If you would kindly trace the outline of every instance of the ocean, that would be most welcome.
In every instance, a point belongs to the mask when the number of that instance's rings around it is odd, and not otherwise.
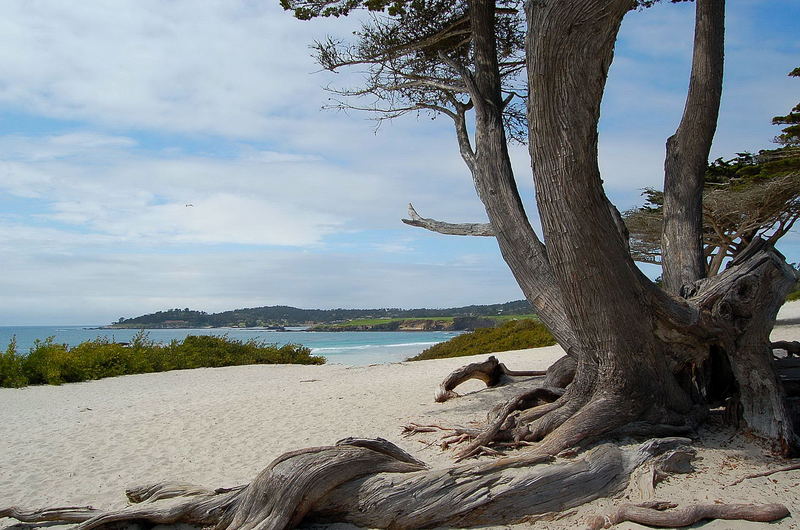
[[[252,338],[279,345],[290,343],[301,344],[311,349],[314,354],[325,356],[328,363],[351,365],[364,365],[397,362],[419,353],[431,345],[448,340],[460,332],[326,332],[290,331],[281,332],[259,329],[219,328],[207,329],[157,329],[145,330],[151,339],[160,342],[168,342],[174,339],[180,340],[189,335],[226,335],[232,339],[245,340]],[[0,350],[4,351],[12,338],[16,337],[18,353],[26,355],[36,339],[54,338],[54,342],[73,346],[81,342],[101,337],[118,342],[128,342],[139,330],[127,329],[99,329],[95,326],[0,326]]]

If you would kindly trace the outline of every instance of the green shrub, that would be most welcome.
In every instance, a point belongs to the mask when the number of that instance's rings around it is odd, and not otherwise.
[[[785,299],[786,302],[798,300],[800,300],[800,286],[796,286],[787,296]]]
[[[122,375],[204,367],[218,367],[251,364],[324,364],[324,357],[312,356],[309,348],[291,344],[279,346],[255,340],[240,341],[223,336],[188,336],[182,341],[174,340],[165,345],[153,342],[145,332],[139,332],[128,345],[111,342],[106,337],[83,342],[71,348],[66,345],[53,343],[53,337],[36,341],[27,356],[17,355],[16,342],[13,338],[5,352],[0,352],[0,387],[19,387],[34,384],[57,384],[98,379]]]
[[[434,345],[408,360],[411,361],[455,357],[554,345],[556,341],[547,328],[537,320],[512,320],[496,328],[486,328],[456,336],[448,341]]]
[[[64,373],[71,371],[65,367],[68,363],[68,349],[66,345],[53,343],[54,337],[49,337],[43,340],[36,339],[27,356],[21,357],[22,371],[27,380],[27,384],[60,384],[65,382]]]
[[[21,357],[17,354],[16,347],[16,337],[12,337],[11,341],[5,351],[0,351],[0,387],[21,387],[27,385],[27,379],[24,374],[22,368]]]

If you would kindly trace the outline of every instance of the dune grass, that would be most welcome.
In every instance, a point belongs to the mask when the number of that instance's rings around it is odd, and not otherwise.
[[[130,374],[157,372],[180,369],[230,366],[252,364],[324,364],[324,357],[311,355],[310,349],[304,346],[291,344],[278,346],[253,339],[242,341],[222,336],[188,336],[182,341],[176,340],[163,344],[152,341],[145,332],[139,332],[128,345],[111,342],[106,337],[83,342],[73,347],[55,343],[52,337],[42,340],[37,340],[26,356],[17,352],[16,342],[13,338],[4,352],[0,351],[0,387],[20,387],[39,384],[58,384],[91,380]]]
[[[456,357],[536,347],[549,346],[556,344],[555,339],[546,327],[537,320],[529,319],[522,320],[511,320],[499,327],[478,329],[472,332],[459,335],[445,342],[434,345],[415,356],[408,359],[410,361]]]

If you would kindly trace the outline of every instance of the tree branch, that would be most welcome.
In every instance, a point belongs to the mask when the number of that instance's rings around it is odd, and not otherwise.
[[[649,526],[664,527],[683,527],[688,526],[705,519],[744,520],[762,522],[768,522],[781,519],[789,515],[789,511],[783,504],[697,504],[665,511],[659,511],[663,507],[674,507],[675,505],[665,503],[655,508],[630,504],[625,504],[609,515],[596,517],[589,525],[590,530],[597,530],[610,527],[624,521],[629,521]]]
[[[406,224],[422,228],[441,234],[451,235],[474,236],[494,237],[494,231],[489,223],[450,223],[428,218],[422,218],[416,211],[411,203],[408,204],[408,214],[411,219],[401,219]]]
[[[724,0],[697,0],[693,58],[690,83],[682,119],[676,133],[667,140],[667,153],[665,163],[664,208],[664,222],[662,236],[663,285],[666,290],[674,294],[678,293],[684,286],[705,277],[705,263],[702,252],[703,183],[710,148],[716,128],[722,88],[724,19]]]

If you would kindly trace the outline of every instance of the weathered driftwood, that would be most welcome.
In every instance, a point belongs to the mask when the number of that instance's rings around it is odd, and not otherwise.
[[[693,472],[694,470],[692,463],[696,456],[696,452],[693,448],[687,447],[682,447],[668,451],[658,456],[646,465],[639,468],[631,480],[638,490],[641,498],[651,500],[654,498],[656,486],[671,474],[684,474]]]
[[[787,357],[800,357],[800,342],[796,341],[775,341],[771,343],[771,349],[775,350],[778,349],[785,350],[787,353]]]
[[[55,522],[62,522],[67,523],[84,521],[103,512],[89,506],[83,507],[62,507],[28,510],[15,506],[0,509],[0,518],[12,518],[24,523]]]
[[[471,379],[477,379],[483,381],[489,388],[512,382],[514,377],[546,376],[544,380],[539,385],[545,387],[563,388],[567,386],[574,376],[575,370],[575,360],[566,355],[554,363],[545,371],[515,371],[509,369],[494,356],[490,356],[486,361],[471,363],[451,372],[440,384],[435,393],[435,402],[442,402],[460,395],[453,390],[459,385]]]
[[[642,505],[627,504],[620,507],[612,513],[594,518],[587,527],[591,530],[597,530],[610,527],[621,522],[628,521],[655,527],[683,527],[692,525],[703,519],[744,520],[758,522],[769,522],[778,520],[788,516],[790,511],[782,504],[700,504],[677,508],[675,504],[663,502],[655,502]]]
[[[250,530],[292,528],[304,520],[350,522],[361,526],[404,529],[438,526],[464,526],[517,521],[527,516],[564,510],[622,490],[627,484],[632,471],[654,457],[682,446],[688,439],[673,438],[651,440],[632,449],[622,449],[609,443],[590,450],[580,459],[550,463],[554,457],[530,455],[502,459],[481,465],[466,465],[430,470],[421,462],[385,440],[345,439],[333,446],[311,448],[287,453],[276,459],[247,486],[229,489],[211,489],[178,483],[162,483],[129,491],[129,499],[135,503],[120,511],[103,512],[89,508],[67,508],[25,511],[16,507],[0,510],[0,514],[29,522],[57,521],[82,523],[76,527],[83,530],[101,527],[107,523],[138,520],[161,524],[182,522],[224,529]]]

